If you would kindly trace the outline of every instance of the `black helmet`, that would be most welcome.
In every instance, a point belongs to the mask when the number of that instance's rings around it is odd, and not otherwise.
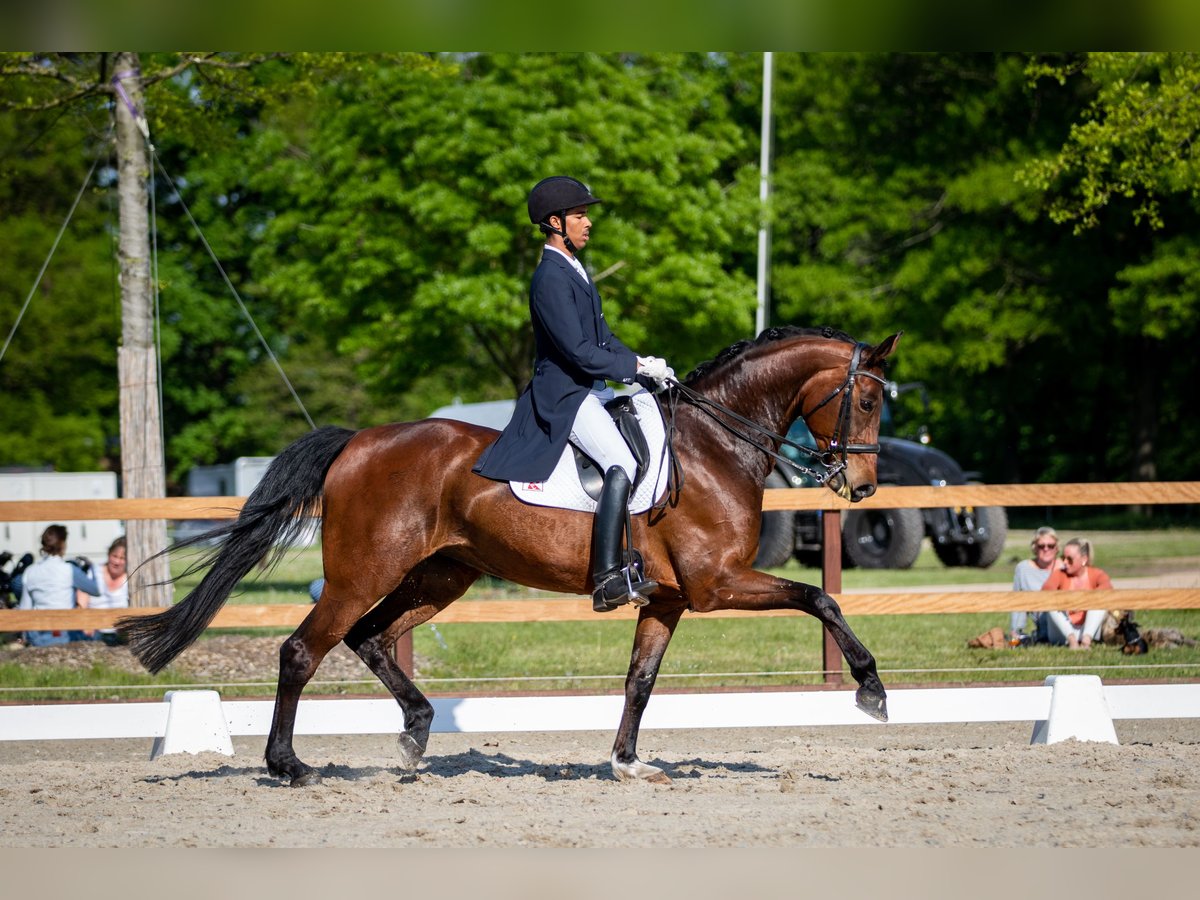
[[[527,207],[532,224],[542,224],[552,215],[576,207],[602,202],[592,195],[588,187],[578,180],[565,176],[553,176],[544,179],[534,186],[529,195]]]

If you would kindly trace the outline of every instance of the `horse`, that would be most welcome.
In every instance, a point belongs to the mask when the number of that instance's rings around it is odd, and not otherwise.
[[[274,712],[264,755],[269,774],[296,787],[317,783],[320,775],[293,752],[293,733],[301,693],[328,652],[343,640],[384,684],[403,711],[404,727],[397,744],[402,769],[415,770],[426,751],[434,708],[388,652],[398,638],[445,609],[485,573],[534,588],[579,595],[591,593],[590,514],[520,503],[505,484],[473,474],[470,467],[498,433],[482,426],[434,418],[357,430],[328,426],[308,433],[281,451],[235,518],[200,537],[221,538],[188,571],[207,570],[196,589],[162,614],[124,618],[117,627],[148,671],[158,672],[199,637],[239,581],[258,563],[276,564],[307,517],[321,516],[325,583],[319,599],[295,632],[282,643]],[[816,440],[825,486],[852,502],[874,494],[884,365],[901,332],[872,347],[833,329],[784,327],[733,345],[657,395],[660,408],[668,409],[675,465],[684,482],[664,503],[633,521],[633,543],[643,554],[646,574],[660,585],[638,612],[621,718],[609,762],[616,779],[669,783],[666,772],[637,758],[638,730],[668,644],[684,611],[795,609],[817,617],[836,641],[857,683],[856,703],[868,716],[887,721],[886,694],[872,655],[848,626],[835,600],[819,588],[754,570],[765,479],[789,425],[803,415]]]

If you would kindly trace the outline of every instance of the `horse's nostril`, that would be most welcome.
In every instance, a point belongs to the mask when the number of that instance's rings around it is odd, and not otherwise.
[[[868,483],[855,487],[853,494],[856,501],[865,499],[872,496],[876,490],[876,485]]]

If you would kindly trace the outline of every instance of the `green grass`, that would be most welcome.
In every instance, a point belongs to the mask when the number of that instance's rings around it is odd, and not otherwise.
[[[290,550],[277,567],[267,573],[255,569],[241,582],[229,599],[229,604],[242,605],[293,604],[310,602],[308,590],[310,582],[322,575],[321,551],[318,546]],[[185,569],[195,558],[195,554],[176,554],[171,557],[171,574],[177,579],[175,587],[175,602],[179,601],[201,581],[204,571],[181,577]]]
[[[429,623],[414,632],[419,684],[430,692],[533,690],[620,691],[629,660],[633,630],[632,622],[600,620],[587,622],[491,624]],[[1092,673],[1108,679],[1195,679],[1200,677],[1200,647],[1153,651],[1143,657],[1126,657],[1112,648],[1098,647],[1086,653],[1051,647],[991,651],[967,649],[967,640],[993,626],[1007,627],[1008,613],[851,616],[850,625],[876,657],[885,684],[970,683],[985,681],[1036,682],[1053,673]],[[664,662],[658,689],[821,684],[821,629],[810,617],[715,619],[685,614]],[[0,698],[11,700],[160,696],[164,688],[187,682],[169,669],[158,677],[132,676],[100,664],[87,671],[34,669],[0,664]],[[1115,577],[1139,577],[1172,570],[1200,570],[1200,529],[1172,528],[1159,531],[1084,533],[1096,544],[1098,563]],[[1010,582],[1012,566],[1029,552],[1025,531],[1013,535],[1001,560],[989,570],[949,569],[939,563],[927,545],[911,571],[847,570],[843,577],[843,589],[902,589],[924,586]],[[307,584],[321,573],[319,550],[307,549],[293,553],[274,573],[246,582],[231,603],[307,603]],[[1200,610],[1138,612],[1141,627],[1171,626],[1200,639]],[[468,596],[529,596],[522,588],[483,578]],[[380,693],[376,684],[317,684],[310,686],[308,693]],[[790,563],[776,572],[794,580],[820,583],[820,571]],[[221,685],[225,696],[272,694],[270,687]],[[177,600],[199,579],[193,576],[179,584]],[[96,691],[95,686],[124,686],[120,691]],[[1060,528],[1063,538],[1075,535],[1070,528]]]
[[[995,625],[1007,626],[1007,613],[987,614],[851,616],[848,623],[876,658],[884,683],[969,683],[985,681],[1041,681],[1046,675],[1064,672],[1098,674],[1107,679],[1145,678],[1194,679],[1200,676],[1200,648],[1154,651],[1143,657],[1126,657],[1113,648],[1098,646],[1087,653],[1052,647],[992,651],[968,649],[967,640]],[[417,629],[413,642],[427,689],[443,691],[484,689],[611,690],[620,688],[630,655],[632,623],[451,624]],[[727,620],[685,616],[666,655],[659,683],[660,688],[803,685],[822,683],[821,632],[815,620],[806,617]],[[1143,611],[1136,616],[1143,627],[1172,626],[1193,637],[1200,636],[1200,611]]]
[[[171,679],[144,674],[133,675],[113,666],[97,663],[86,669],[74,669],[63,667],[26,666],[16,662],[0,663],[0,701],[11,702],[65,701],[78,700],[116,700],[160,698]]]

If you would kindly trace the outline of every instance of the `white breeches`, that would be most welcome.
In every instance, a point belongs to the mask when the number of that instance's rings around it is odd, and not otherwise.
[[[632,483],[637,465],[632,454],[601,400],[595,393],[589,393],[577,412],[569,439],[599,465],[604,474],[614,465],[623,468]]]
[[[1101,630],[1106,614],[1106,610],[1088,610],[1083,625],[1075,626],[1071,624],[1065,612],[1059,611],[1050,611],[1045,614],[1048,618],[1053,633],[1059,635],[1065,643],[1069,635],[1074,634],[1077,639],[1081,639],[1085,635],[1089,635],[1094,642],[1099,639]]]

